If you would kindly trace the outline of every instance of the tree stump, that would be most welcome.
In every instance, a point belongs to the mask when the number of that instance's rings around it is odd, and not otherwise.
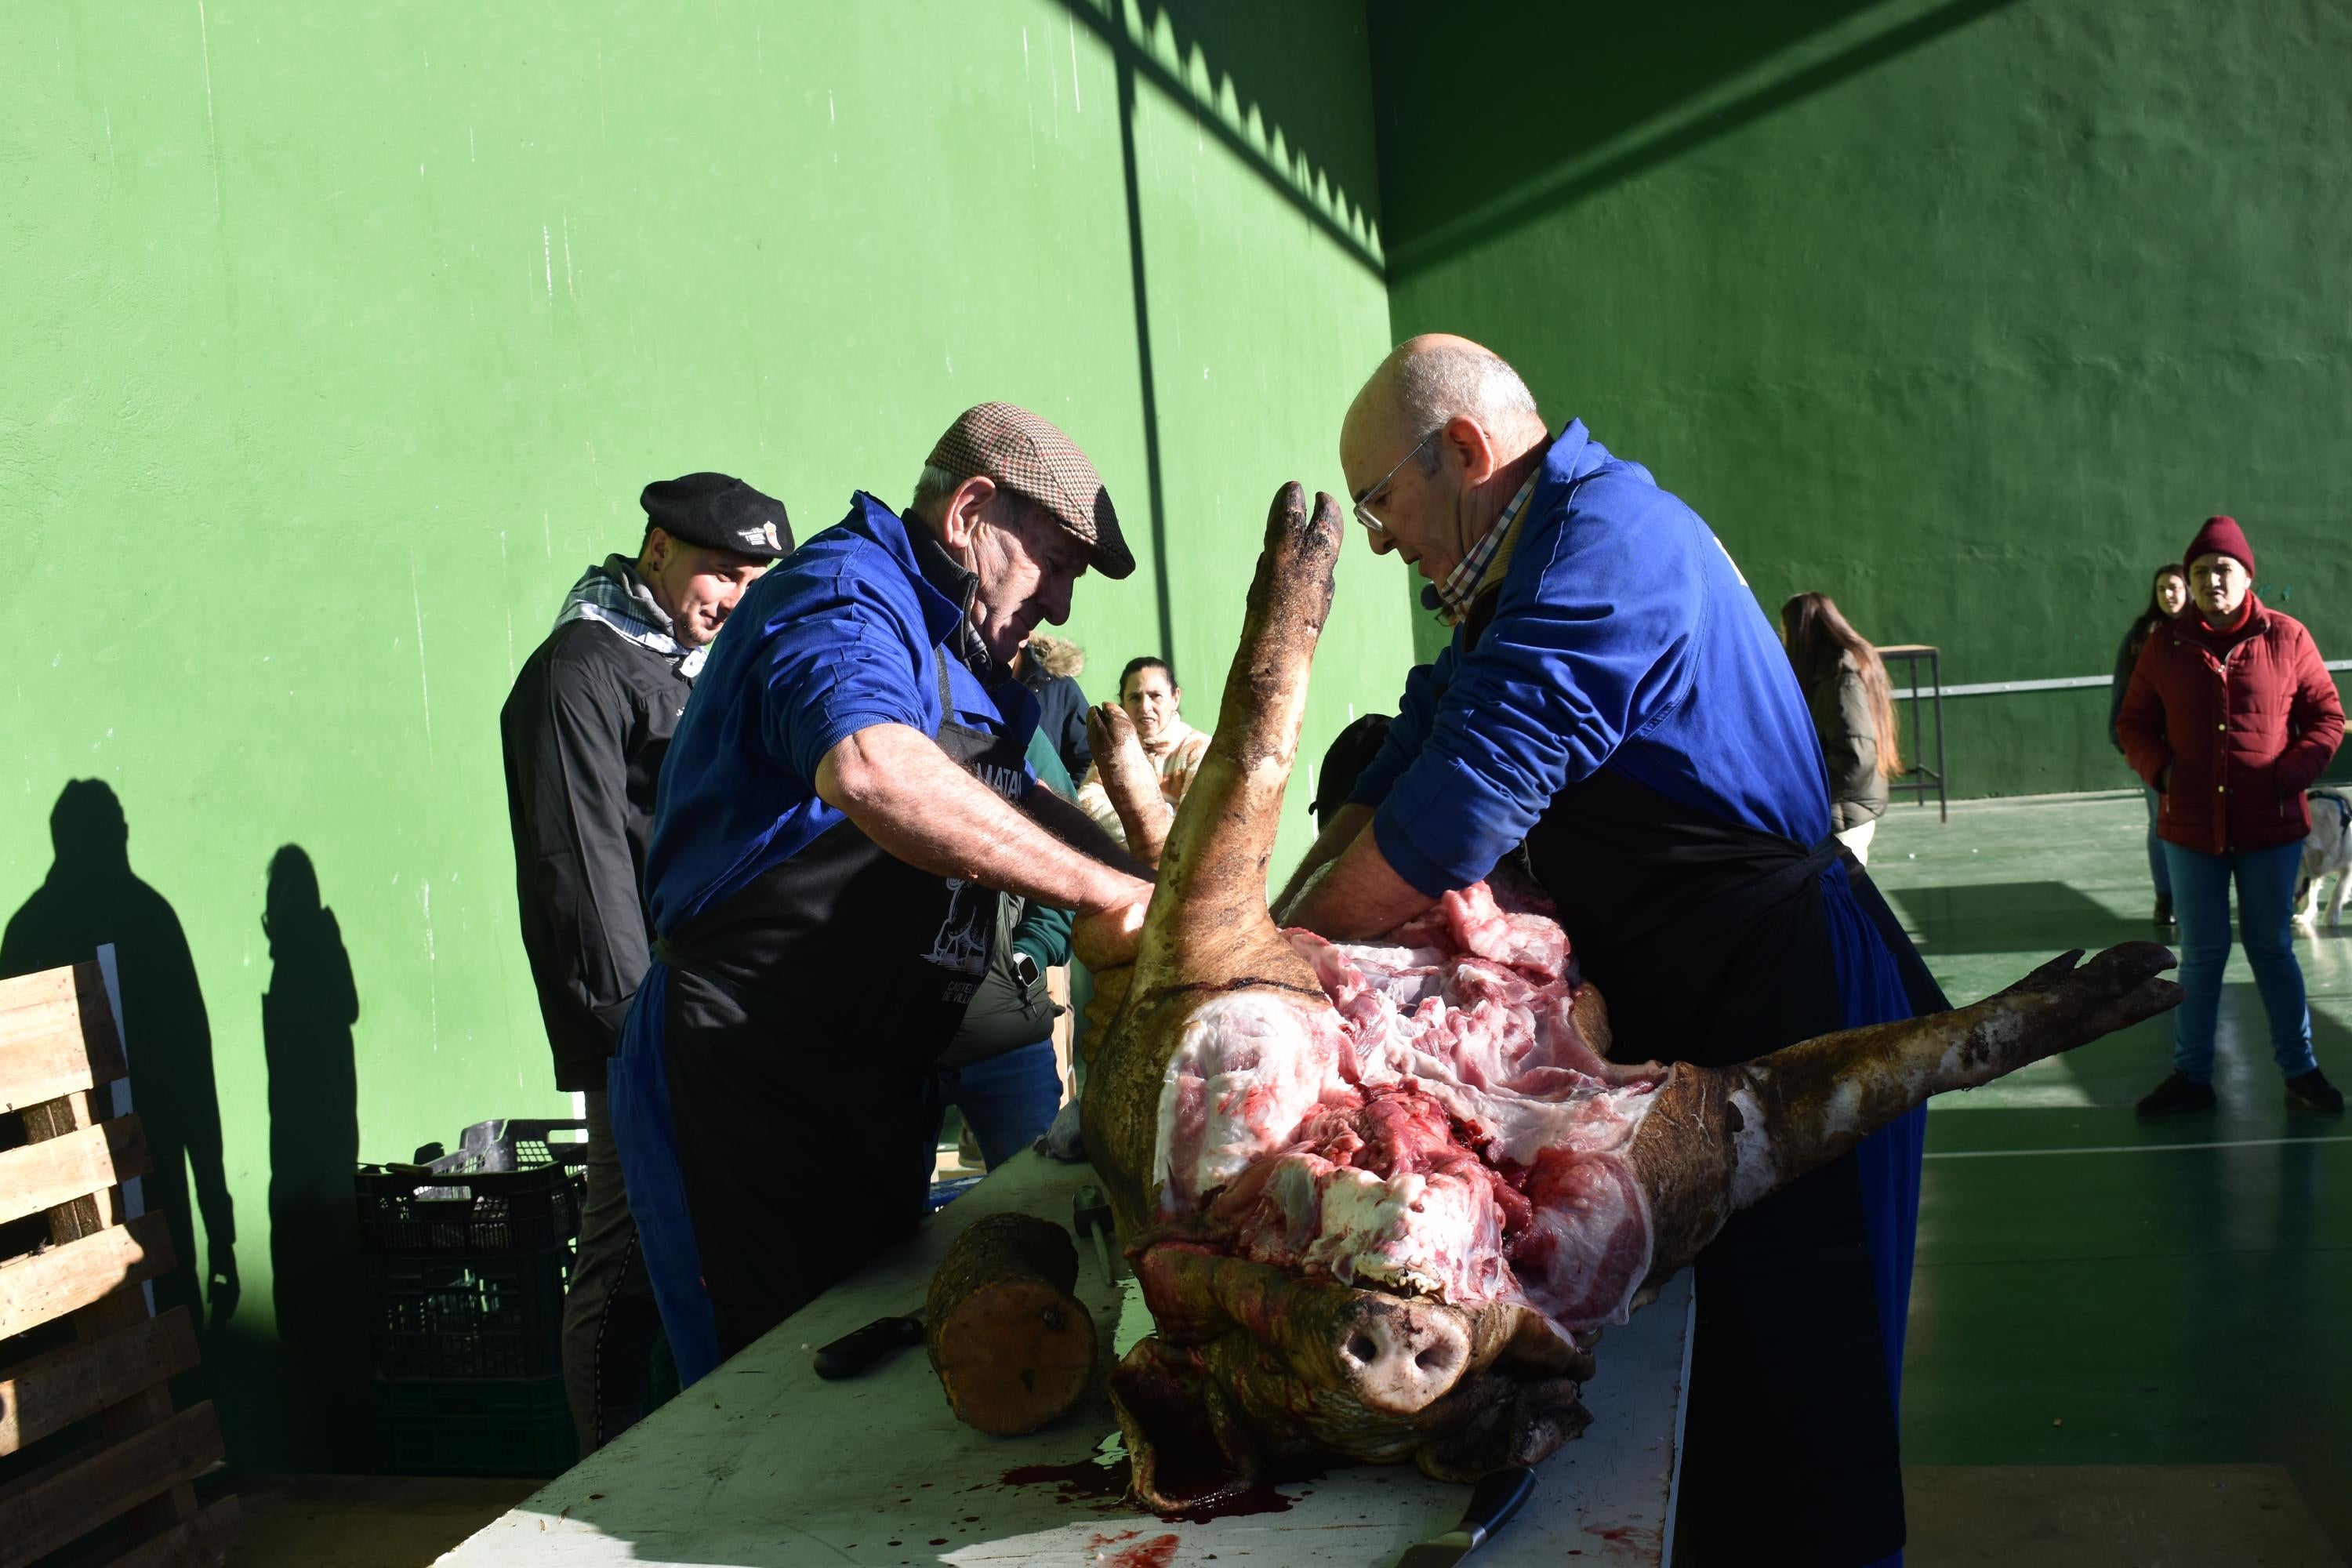
[[[929,1287],[925,1316],[929,1353],[951,1408],[962,1421],[993,1436],[1032,1432],[1076,1407],[1091,1382],[1096,1354],[1096,1330],[1089,1314],[1072,1294],[1077,1273],[1076,1251],[1068,1234],[1057,1224],[1022,1214],[998,1214],[976,1221],[953,1243]]]

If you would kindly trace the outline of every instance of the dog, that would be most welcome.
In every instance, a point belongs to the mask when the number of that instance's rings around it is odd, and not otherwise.
[[[2329,929],[2337,928],[2352,888],[2352,797],[2336,789],[2314,788],[2306,795],[2312,826],[2302,851],[2300,878],[2294,898],[2294,927],[2303,934],[2315,936],[2322,883],[2332,874],[2337,879],[2326,919]]]

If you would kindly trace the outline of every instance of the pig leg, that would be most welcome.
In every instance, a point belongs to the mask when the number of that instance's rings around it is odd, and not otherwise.
[[[1116,704],[1105,703],[1089,711],[1087,727],[1097,776],[1121,825],[1129,852],[1147,866],[1158,867],[1173,815],[1160,792],[1156,773],[1143,751],[1130,717]]]
[[[1650,1206],[1654,1227],[1649,1284],[1655,1287],[1691,1261],[1732,1215],[1845,1152],[1936,1093],[1973,1087],[2168,1010],[2179,1002],[2179,987],[2158,976],[2174,964],[2173,955],[2158,943],[2122,943],[2077,969],[2078,952],[2062,956],[2001,993],[1951,1012],[1841,1032],[1802,1042],[1728,1069],[1675,1065],[1637,1133],[1630,1158]]]
[[[1247,598],[1244,627],[1227,679],[1215,732],[1167,837],[1137,967],[1138,989],[1171,984],[1228,985],[1264,978],[1323,1002],[1310,971],[1280,937],[1267,909],[1267,871],[1286,782],[1294,764],[1314,650],[1331,603],[1340,533],[1339,510],[1328,495],[1318,493],[1311,515],[1299,485],[1284,485],[1270,509],[1263,552]]]
[[[1103,1030],[1081,1110],[1086,1144],[1125,1236],[1138,1233],[1157,1207],[1146,1186],[1151,1168],[1169,1055],[1190,1016],[1211,996],[1254,989],[1277,991],[1322,1010],[1329,1005],[1309,965],[1280,935],[1268,911],[1266,878],[1285,785],[1293,766],[1313,651],[1331,602],[1340,524],[1338,505],[1319,493],[1310,515],[1301,488],[1292,482],[1275,498],[1234,660],[1229,671],[1216,731],[1163,843],[1155,890],[1117,1016]]]

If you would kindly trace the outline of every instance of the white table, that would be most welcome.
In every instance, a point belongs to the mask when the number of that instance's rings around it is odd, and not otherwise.
[[[799,1568],[805,1564],[1023,1564],[1044,1568],[1169,1568],[1209,1561],[1280,1568],[1388,1568],[1407,1545],[1453,1527],[1469,1489],[1431,1481],[1408,1466],[1346,1468],[1278,1490],[1279,1510],[1184,1523],[1139,1513],[1081,1478],[1108,1477],[1095,1459],[1116,1446],[1117,1426],[1099,1384],[1088,1405],[1045,1431],[1016,1438],[987,1437],[952,1417],[920,1346],[901,1350],[858,1377],[829,1384],[814,1376],[810,1351],[874,1319],[919,1310],[935,1265],[961,1227],[985,1214],[1016,1209],[1068,1223],[1072,1195],[1091,1173],[1025,1152],[945,1209],[913,1238],[798,1312],[718,1371],[441,1559],[450,1568],[590,1568],[610,1564],[722,1564],[736,1568]],[[1656,1565],[1664,1561],[1687,1359],[1690,1300],[1687,1271],[1626,1327],[1608,1331],[1598,1350],[1599,1374],[1583,1391],[1593,1426],[1539,1468],[1537,1493],[1515,1521],[1472,1560],[1481,1568],[1579,1563]],[[1150,1329],[1129,1277],[1108,1288],[1084,1242],[1077,1293],[1107,1333],[1106,1362]]]

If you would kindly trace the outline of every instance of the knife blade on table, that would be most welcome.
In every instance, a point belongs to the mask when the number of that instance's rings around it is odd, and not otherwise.
[[[862,1372],[894,1349],[923,1342],[926,1331],[920,1313],[898,1317],[884,1317],[814,1350],[814,1367],[820,1379],[835,1380],[848,1377]]]
[[[1476,1483],[1468,1507],[1457,1527],[1441,1535],[1409,1547],[1398,1561],[1395,1568],[1451,1568],[1497,1532],[1533,1493],[1536,1473],[1528,1467],[1514,1467],[1492,1473]]]

